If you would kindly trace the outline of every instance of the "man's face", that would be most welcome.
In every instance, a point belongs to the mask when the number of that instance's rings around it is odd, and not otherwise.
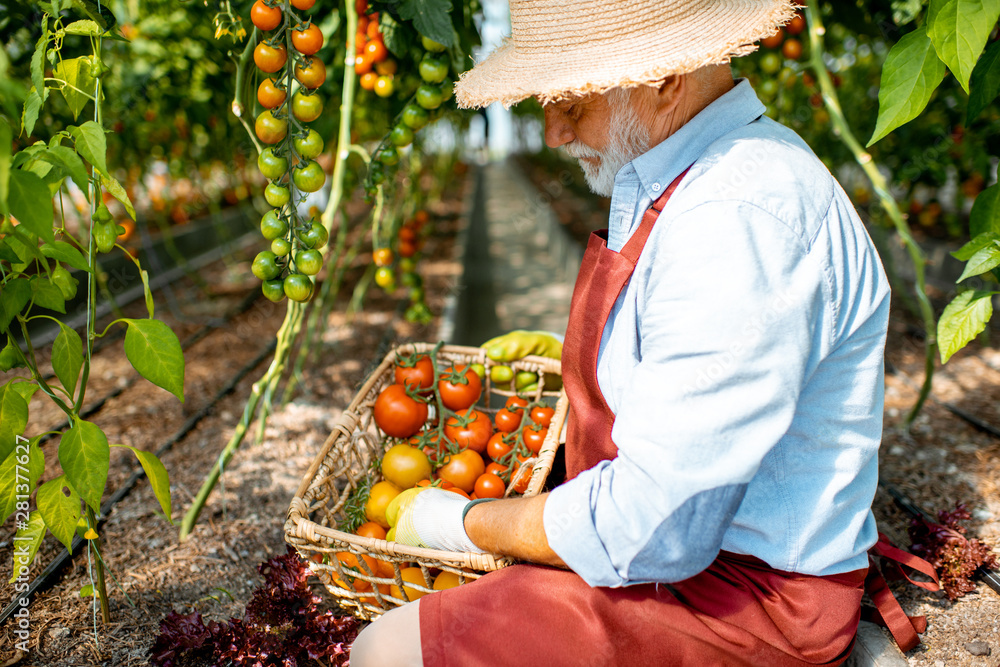
[[[544,106],[546,124],[545,137],[547,145],[552,148],[563,146],[569,155],[578,159],[591,190],[600,195],[610,196],[613,190],[615,174],[626,164],[649,149],[649,130],[642,123],[633,105],[633,96],[627,91],[616,89],[602,95],[595,94],[548,104]]]

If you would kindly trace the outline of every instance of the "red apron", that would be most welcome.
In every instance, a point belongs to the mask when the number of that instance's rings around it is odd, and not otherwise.
[[[424,667],[450,666],[559,665],[767,665],[840,664],[851,651],[859,618],[866,569],[824,578],[778,571],[756,558],[722,552],[710,567],[690,579],[670,585],[645,584],[618,588],[593,588],[571,571],[535,565],[514,565],[489,574],[472,583],[427,596],[420,600],[420,629]],[[646,213],[640,225],[619,254],[607,248],[605,231],[592,234],[574,290],[562,361],[564,385],[571,403],[566,449],[567,479],[618,454],[611,435],[614,420],[597,383],[597,357],[601,334],[613,306],[628,281],[658,215],[685,174],[680,175]]]

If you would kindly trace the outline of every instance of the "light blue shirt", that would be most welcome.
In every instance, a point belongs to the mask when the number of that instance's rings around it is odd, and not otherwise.
[[[877,451],[881,437],[883,404],[883,355],[889,311],[889,285],[874,246],[843,189],[802,140],[791,130],[763,116],[765,108],[744,80],[665,141],[621,169],[615,180],[609,224],[609,247],[618,252],[637,227],[646,209],[687,166],[692,168],[663,211],[602,333],[597,382],[616,417],[611,435],[620,453],[552,491],[544,510],[544,526],[551,548],[593,587],[685,580],[708,567],[721,550],[755,556],[780,570],[823,576],[864,568],[878,533],[870,508],[877,485]]]

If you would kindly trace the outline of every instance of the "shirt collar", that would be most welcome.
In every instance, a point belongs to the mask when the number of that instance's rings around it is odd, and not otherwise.
[[[714,101],[671,136],[622,168],[616,178],[630,179],[633,173],[637,174],[648,199],[656,200],[670,183],[701,156],[710,145],[723,136],[752,122],[765,113],[766,109],[746,79],[740,79],[735,87]]]

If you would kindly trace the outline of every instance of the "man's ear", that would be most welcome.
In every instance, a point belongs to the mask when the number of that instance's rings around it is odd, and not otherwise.
[[[657,113],[672,111],[678,104],[684,93],[689,82],[688,75],[671,75],[664,80],[657,90],[655,103]]]

